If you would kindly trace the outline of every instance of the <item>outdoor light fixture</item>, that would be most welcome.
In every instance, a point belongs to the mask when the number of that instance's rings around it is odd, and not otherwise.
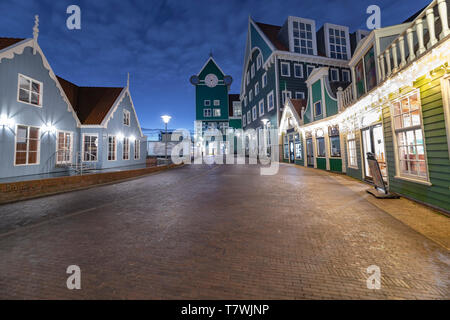
[[[49,123],[46,124],[42,126],[42,130],[43,132],[56,133],[56,130],[55,126],[54,126]]]
[[[0,126],[3,127],[7,126],[8,127],[13,127],[15,123],[13,119],[9,118],[5,115],[2,115],[0,118]]]
[[[162,119],[165,124],[165,160],[167,166],[168,164],[167,151],[168,145],[167,126],[170,120],[171,120],[171,116],[167,115],[165,115],[161,116]]]
[[[117,136],[118,140],[123,140],[124,136],[123,134],[119,133]]]
[[[131,135],[130,138],[131,141],[134,141],[136,139],[134,135]]]
[[[172,116],[165,115],[161,116],[162,119],[165,124],[168,124],[171,119],[171,117]]]

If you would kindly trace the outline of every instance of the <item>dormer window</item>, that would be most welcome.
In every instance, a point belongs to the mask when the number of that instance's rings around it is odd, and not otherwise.
[[[314,55],[316,46],[315,39],[315,24],[313,20],[304,19],[298,18],[292,18],[292,40],[293,42],[291,47],[293,52],[303,54]]]
[[[123,110],[123,124],[127,126],[130,126],[130,112],[127,110]]]
[[[262,64],[262,56],[260,53],[257,58],[257,70],[259,70],[261,68]]]
[[[327,56],[334,59],[348,60],[350,57],[350,44],[348,32],[348,27],[330,24],[327,23],[324,25],[325,29],[326,44]]]

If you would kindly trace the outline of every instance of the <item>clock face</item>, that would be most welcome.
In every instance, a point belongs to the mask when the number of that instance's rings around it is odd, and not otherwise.
[[[216,75],[212,74],[208,74],[205,78],[205,84],[209,87],[211,88],[216,86],[218,83],[218,79]]]

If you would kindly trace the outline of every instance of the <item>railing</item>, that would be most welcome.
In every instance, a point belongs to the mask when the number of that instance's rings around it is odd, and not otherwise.
[[[342,111],[354,102],[353,94],[353,86],[354,85],[350,84],[344,90],[340,87],[339,87],[337,92],[338,108],[339,111]]]
[[[448,16],[448,9],[447,0],[433,0],[421,14],[419,14],[406,30],[395,40],[378,57],[378,61],[380,68],[380,77],[382,81],[394,74],[406,65],[416,60],[429,49],[436,45],[439,41],[445,38],[450,34]],[[425,26],[424,19],[427,21]]]

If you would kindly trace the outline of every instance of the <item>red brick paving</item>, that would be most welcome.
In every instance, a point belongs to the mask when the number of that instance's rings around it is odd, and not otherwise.
[[[0,206],[0,298],[13,299],[297,299],[449,299],[450,256],[448,251],[376,207],[325,172],[284,165],[277,176],[260,176],[257,166],[197,166],[193,165],[122,183],[8,205]],[[66,288],[66,267],[73,264],[80,265],[82,272],[81,290],[71,291]],[[369,290],[366,286],[366,268],[374,264],[380,266],[382,273],[382,290]]]

